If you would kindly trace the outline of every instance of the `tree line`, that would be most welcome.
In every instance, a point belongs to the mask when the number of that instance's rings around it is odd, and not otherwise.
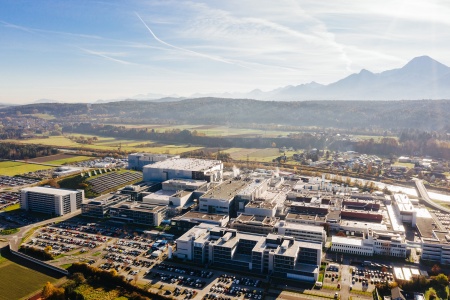
[[[50,146],[37,145],[31,144],[24,144],[4,143],[0,143],[0,158],[9,159],[28,159],[56,154],[58,153],[58,150]]]

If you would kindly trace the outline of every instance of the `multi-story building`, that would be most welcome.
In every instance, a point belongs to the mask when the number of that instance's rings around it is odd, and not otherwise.
[[[166,216],[167,212],[167,206],[150,205],[136,202],[122,202],[115,205],[110,208],[110,217],[113,219],[124,221],[131,223],[152,226],[159,226],[163,220]]]
[[[403,235],[391,233],[376,233],[371,230],[367,230],[362,237],[353,236],[353,237],[332,236],[332,241],[331,250],[335,252],[345,253],[359,255],[373,256],[373,254],[397,257],[406,257],[407,245]]]
[[[233,179],[231,180],[227,180],[222,183],[204,194],[199,198],[199,210],[202,212],[224,214],[234,217],[236,216],[234,201],[236,194],[248,185],[248,182],[238,179]]]
[[[87,217],[100,218],[104,218],[109,213],[110,207],[117,204],[121,202],[128,201],[131,199],[131,195],[116,194],[112,194],[114,195],[101,196],[93,200],[88,201],[84,203],[82,203],[81,208],[82,215]]]
[[[189,211],[183,215],[175,217],[171,219],[171,226],[176,229],[180,231],[186,231],[199,224],[202,223],[216,225],[214,226],[226,227],[229,221],[229,215],[213,214],[193,211]]]
[[[326,241],[327,236],[323,226],[318,226],[302,224],[290,223],[285,221],[281,221],[275,226],[279,235],[288,236],[293,236],[296,240],[308,242],[317,243],[324,245]]]
[[[73,212],[81,208],[81,205],[84,199],[84,190],[78,190],[75,191],[71,190],[58,189],[46,187],[29,187],[21,190],[21,198],[20,203],[21,209],[29,211],[53,215],[60,216]]]
[[[152,181],[161,182],[173,179],[186,179],[203,180],[209,182],[220,182],[223,177],[223,163],[218,160],[211,160],[188,158],[180,158],[174,157],[148,165],[143,167],[143,181]]]
[[[422,252],[421,259],[425,260],[434,261],[438,262],[442,264],[449,265],[450,263],[450,231],[444,231],[432,230],[432,237],[421,237],[422,247]]]
[[[279,218],[275,217],[258,216],[252,215],[241,214],[230,224],[230,228],[238,230],[240,232],[245,232],[261,234],[267,234],[275,232],[275,225],[279,220]]]
[[[265,235],[242,233],[235,230],[217,227],[212,227],[208,224],[200,224],[187,232],[177,240],[177,248],[175,255],[179,258],[190,260],[200,265],[205,264],[218,265],[222,268],[233,270],[251,271],[260,274],[268,274],[278,278],[291,279],[310,282],[315,282],[318,276],[322,253],[322,248],[319,244],[296,241],[294,238],[271,234]]]
[[[128,155],[128,167],[129,169],[138,170],[142,170],[144,166],[168,159],[169,158],[174,157],[173,155],[163,154],[141,153],[133,153]]]

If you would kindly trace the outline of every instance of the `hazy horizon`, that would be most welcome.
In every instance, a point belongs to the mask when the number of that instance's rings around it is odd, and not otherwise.
[[[43,98],[67,102],[90,102],[100,99],[124,98],[146,93],[186,96],[198,93],[247,92],[255,89],[266,91],[289,85],[296,85],[313,81],[326,85],[363,69],[378,72],[401,67],[415,56],[427,55],[449,66],[450,60],[446,51],[449,45],[450,9],[443,1],[378,1],[374,3],[355,1],[338,1],[330,3],[319,3],[315,1],[219,1],[197,2],[186,1],[68,2],[55,1],[37,2],[2,1],[0,12],[0,33],[3,39],[0,48],[2,73],[0,83],[1,91],[0,102],[20,104]]]

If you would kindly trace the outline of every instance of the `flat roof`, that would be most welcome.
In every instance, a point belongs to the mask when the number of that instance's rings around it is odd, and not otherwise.
[[[254,192],[255,189],[263,184],[263,183],[268,181],[268,179],[266,178],[253,178],[252,181],[249,181],[248,185],[241,190],[238,194],[241,195],[248,195]]]
[[[29,188],[24,188],[20,190],[22,191],[31,192],[45,194],[50,194],[54,195],[63,196],[75,193],[77,193],[77,191],[73,190],[58,189],[54,188],[44,187],[27,187]]]
[[[421,218],[416,218],[416,226],[419,232],[421,237],[426,238],[433,238],[433,229],[435,228],[433,224],[434,220],[431,218],[427,218],[419,217]]]
[[[161,209],[166,208],[166,206],[149,204],[138,202],[121,202],[111,207],[119,209],[122,208],[124,209],[138,211],[155,212]]]
[[[343,244],[348,245],[358,246],[360,247],[364,246],[363,243],[363,239],[344,237],[336,236],[332,236],[332,244],[335,243]]]
[[[286,222],[281,221],[278,224],[279,227],[284,227],[282,228],[297,230],[314,232],[321,233],[325,230],[324,229],[322,226],[318,226],[312,225],[302,224]]]
[[[143,197],[143,201],[150,199],[161,200],[168,200],[170,197],[171,196],[175,194],[176,193],[172,190],[169,191],[165,190],[160,190],[153,193],[151,193]]]
[[[223,164],[220,160],[212,160],[189,158],[182,158],[175,157],[164,160],[157,162],[153,164],[142,167],[145,169],[165,169],[178,170],[201,171],[206,171],[215,166]]]
[[[184,219],[198,219],[205,220],[220,221],[227,217],[229,217],[228,216],[216,214],[205,213],[193,211],[190,211],[186,213],[185,214],[178,217],[172,219],[179,219],[177,220]]]
[[[327,217],[315,215],[302,214],[296,213],[288,213],[286,216],[286,220],[290,219],[301,220],[321,221],[325,222],[326,218]]]
[[[218,199],[224,199],[228,200],[234,198],[238,192],[248,185],[248,182],[240,180],[227,180],[214,188],[210,190],[200,197],[201,198]]]
[[[341,226],[348,226],[357,228],[362,229],[371,229],[375,231],[385,231],[387,230],[387,226],[384,224],[377,223],[371,222],[359,222],[350,220],[342,219],[340,223]]]
[[[267,209],[271,209],[275,208],[277,203],[268,202],[264,201],[252,201],[254,202],[250,202],[244,207],[247,208],[256,208]]]

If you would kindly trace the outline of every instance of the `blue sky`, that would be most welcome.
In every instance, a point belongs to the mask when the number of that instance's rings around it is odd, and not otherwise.
[[[428,55],[445,64],[450,66],[450,5],[448,1],[420,0],[388,0],[366,1],[354,0],[318,1],[270,0],[152,1],[99,1],[89,0],[67,1],[0,0],[0,103],[27,103],[43,98],[69,102],[82,102],[125,97],[148,93],[187,96],[197,93],[246,92],[257,88],[265,91],[288,85],[296,85],[313,81],[325,84],[335,81],[364,68],[374,72],[401,67],[415,56]]]

